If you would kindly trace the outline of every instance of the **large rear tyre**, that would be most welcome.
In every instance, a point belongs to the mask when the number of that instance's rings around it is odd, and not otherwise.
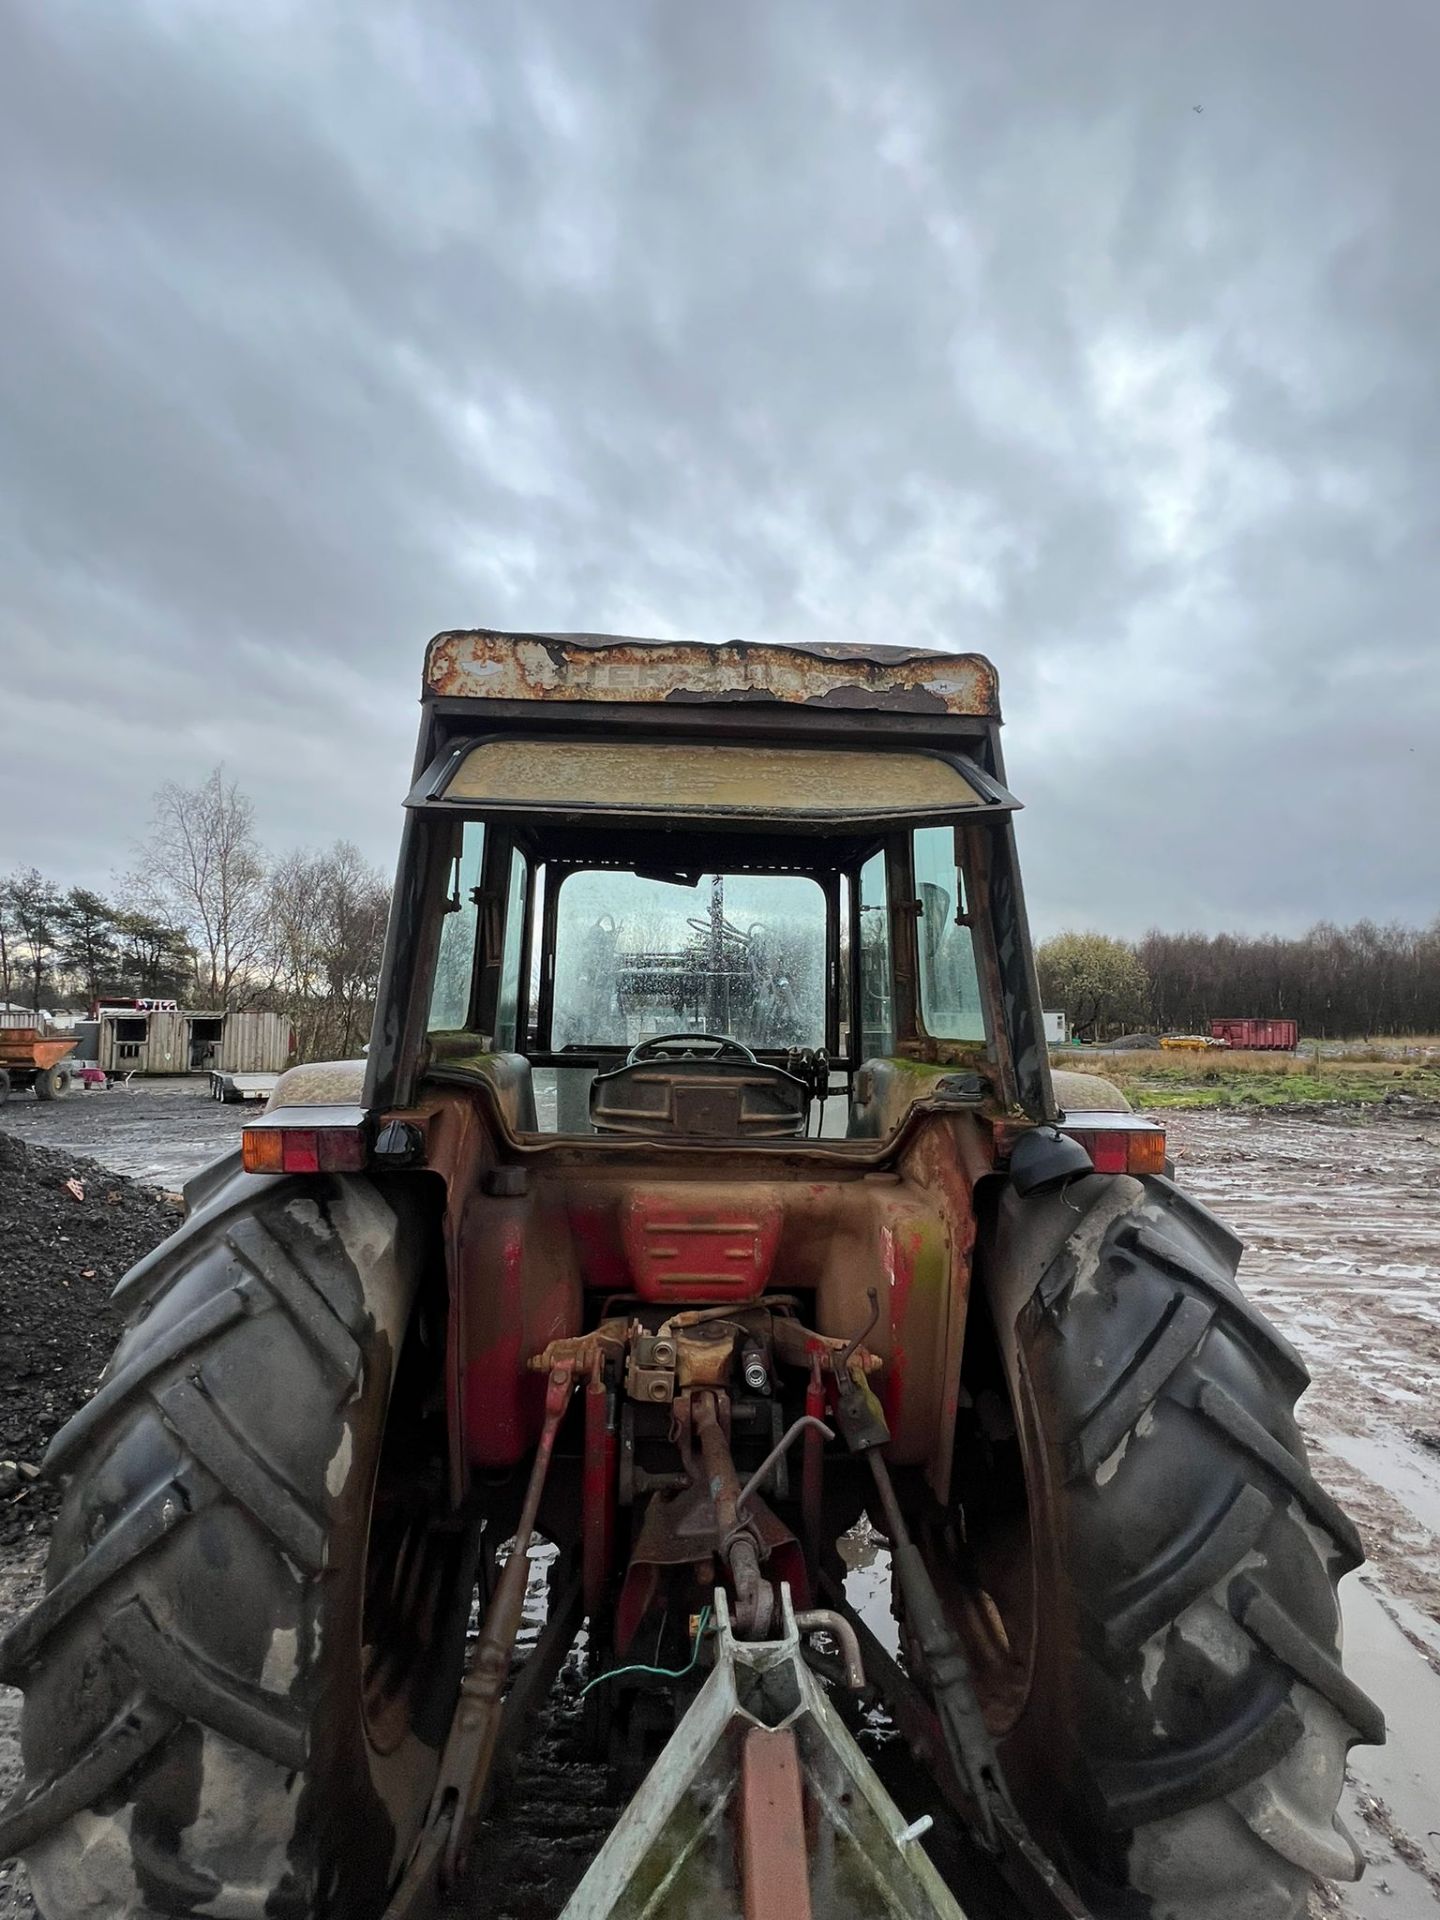
[[[71,1069],[67,1065],[59,1064],[36,1071],[33,1081],[34,1090],[38,1100],[51,1101],[63,1098],[70,1092],[72,1081]]]
[[[1167,1920],[1290,1920],[1303,1913],[1313,1877],[1357,1878],[1362,1856],[1336,1816],[1349,1746],[1384,1739],[1382,1714],[1342,1672],[1336,1581],[1365,1557],[1354,1527],[1312,1478],[1292,1407],[1309,1379],[1302,1362],[1235,1284],[1239,1241],[1169,1181],[1092,1178],[1026,1202],[1007,1194],[987,1253],[987,1291],[1014,1414],[1012,1482],[1024,1490],[1010,1514],[976,1505],[969,1550],[1006,1629],[984,1675],[1003,1767],[1025,1811],[1099,1915],[1161,1915]],[[1003,1458],[1006,1422],[988,1417]]]
[[[402,1868],[426,1809],[460,1674],[469,1583],[464,1538],[444,1528],[441,1436],[433,1430],[439,1345],[417,1284],[428,1246],[419,1227],[379,1185],[360,1178],[275,1181],[241,1174],[200,1175],[188,1223],[121,1282],[130,1324],[93,1400],[54,1440],[46,1464],[71,1476],[50,1552],[45,1598],[0,1642],[0,1675],[26,1690],[22,1735],[27,1785],[0,1817],[0,1852],[23,1852],[46,1920],[108,1915],[331,1917],[373,1915]]]

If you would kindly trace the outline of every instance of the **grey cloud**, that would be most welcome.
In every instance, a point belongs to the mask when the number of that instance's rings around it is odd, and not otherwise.
[[[265,835],[277,847],[350,833],[388,864],[408,767],[420,649],[431,630],[467,622],[780,638],[904,639],[987,650],[1000,666],[1036,923],[1298,926],[1319,915],[1430,918],[1440,907],[1435,820],[1440,667],[1434,627],[1440,241],[1427,208],[1440,150],[1430,91],[1440,30],[1419,0],[1368,17],[1347,5],[950,7],[573,5],[349,7],[49,3],[12,10],[0,73],[0,235],[7,327],[0,367],[0,638],[12,738],[0,763],[0,870],[21,860],[102,884],[142,829],[151,788],[224,759],[255,794]]]

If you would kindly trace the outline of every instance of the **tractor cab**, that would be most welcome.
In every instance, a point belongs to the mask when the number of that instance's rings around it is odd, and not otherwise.
[[[743,1143],[813,1140],[875,1142],[942,1079],[992,1115],[1053,1113],[1010,824],[1017,803],[1002,783],[994,671],[976,656],[943,657],[892,649],[704,647],[625,641],[451,633],[432,643],[426,670],[426,717],[401,873],[415,873],[383,998],[405,1002],[373,1050],[368,1106],[404,1106],[427,1078],[469,1076],[496,1084],[517,1133]]]

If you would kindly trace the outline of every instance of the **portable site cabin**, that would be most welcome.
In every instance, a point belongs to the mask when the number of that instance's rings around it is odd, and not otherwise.
[[[289,1015],[254,1009],[246,1009],[225,1015],[218,1062],[213,1062],[221,1071],[237,1073],[279,1072],[293,1063],[296,1046],[293,1023]]]
[[[226,1013],[164,1008],[100,1008],[97,1059],[106,1072],[114,1076],[203,1074],[218,1070],[234,1072],[278,1072],[290,1064],[294,1050],[293,1023],[288,1015],[256,1009]]]

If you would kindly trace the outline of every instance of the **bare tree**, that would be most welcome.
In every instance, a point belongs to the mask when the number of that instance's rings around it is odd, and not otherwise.
[[[296,1018],[302,1057],[346,1057],[359,1047],[372,1013],[389,901],[389,887],[382,874],[366,864],[352,843],[338,842],[326,852],[296,851],[277,864],[271,875],[269,916],[274,994]]]
[[[255,973],[264,960],[269,919],[265,863],[254,832],[252,803],[218,766],[201,785],[191,790],[169,781],[156,792],[151,830],[129,888],[136,903],[152,915],[185,928],[194,950],[197,994],[210,1006],[227,1009],[241,1003],[256,988]]]
[[[1440,921],[1425,930],[1361,922],[1348,928],[1321,922],[1299,937],[1148,933],[1137,952],[1150,976],[1152,1004],[1158,1026],[1169,1029],[1205,1030],[1212,1018],[1236,1015],[1295,1017],[1305,1034],[1321,1037],[1440,1032]]]
[[[359,1045],[374,1005],[391,892],[382,874],[365,863],[352,843],[337,842],[327,857],[327,899],[328,939],[325,957],[326,980],[335,1031],[334,1050],[339,1057],[348,1057]]]
[[[326,916],[323,855],[299,848],[275,864],[270,873],[268,889],[268,945],[271,986],[297,1009],[315,1000],[322,990]]]

